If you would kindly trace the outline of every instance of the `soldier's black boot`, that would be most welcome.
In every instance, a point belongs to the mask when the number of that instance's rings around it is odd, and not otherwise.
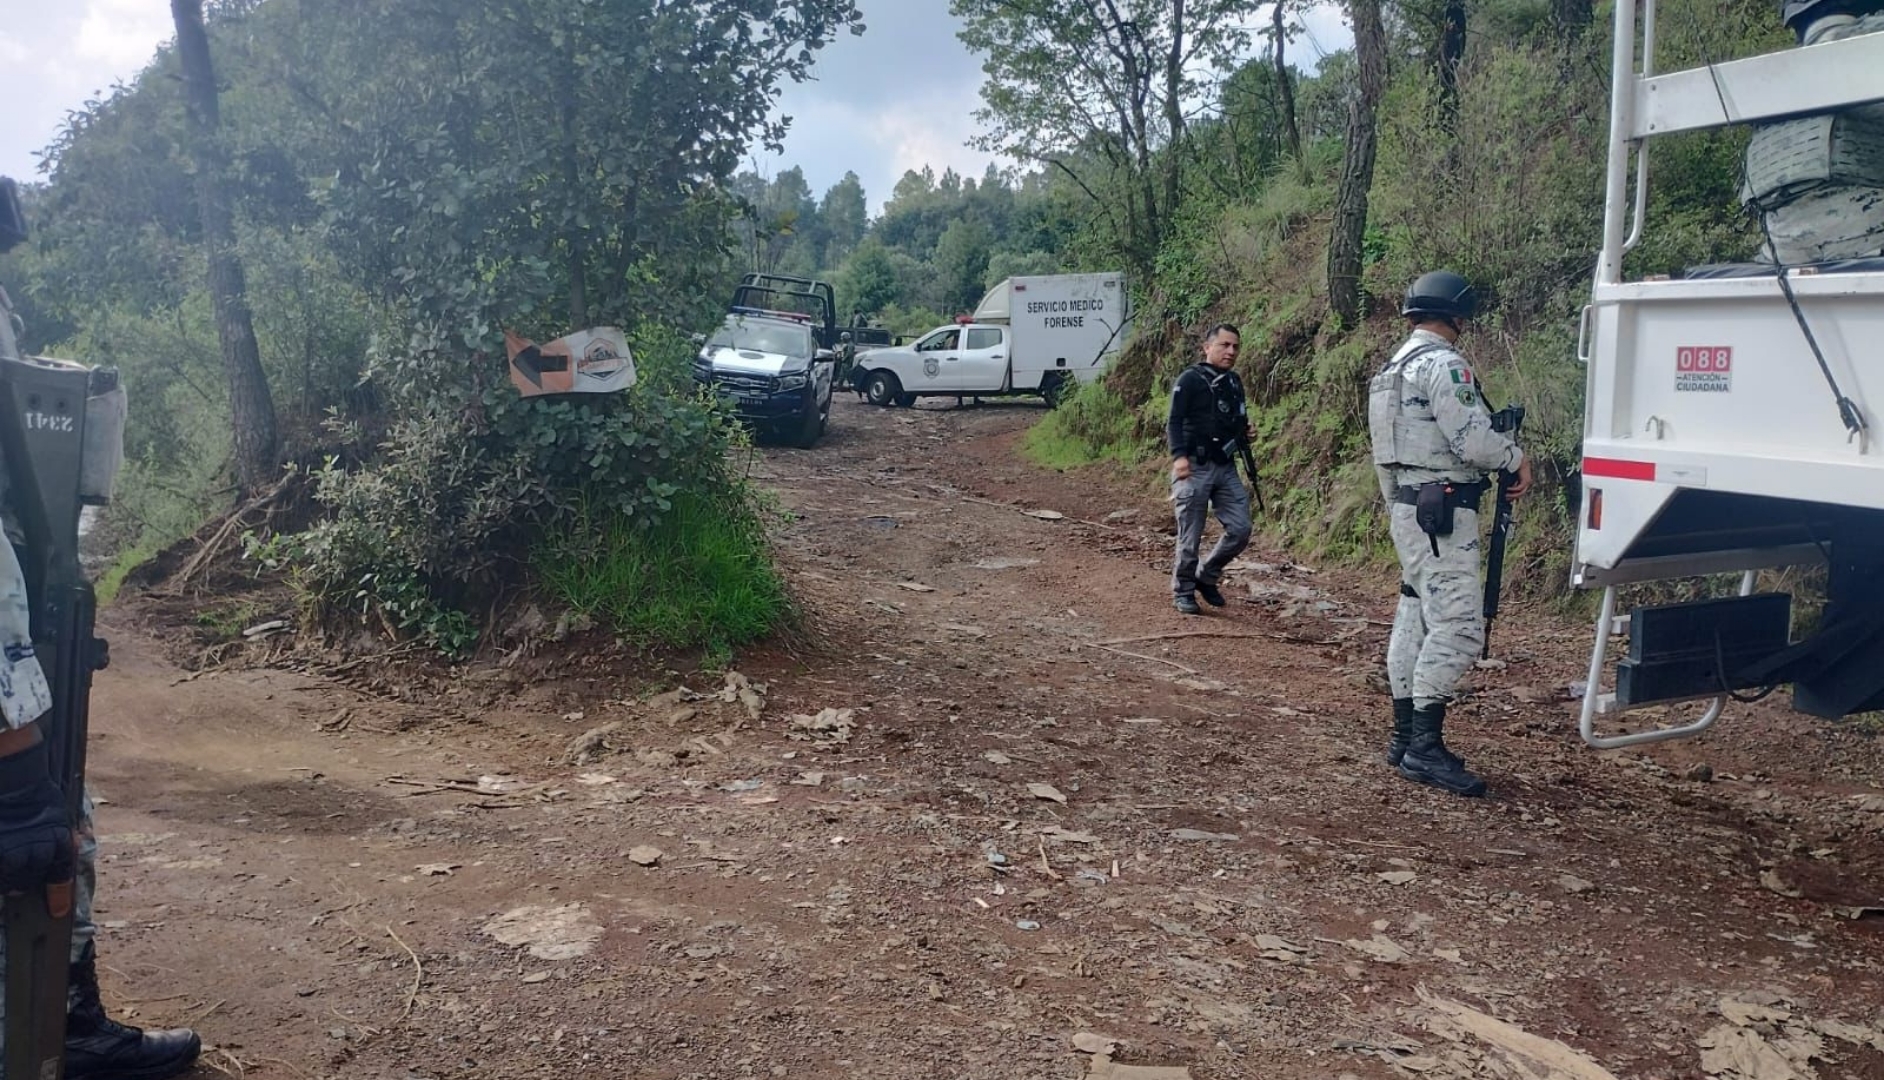
[[[69,1080],[167,1080],[190,1070],[200,1052],[200,1036],[187,1029],[146,1031],[111,1020],[105,1013],[99,993],[94,950],[88,944],[82,959],[70,966],[70,992],[65,1047],[65,1077]]]
[[[1412,736],[1413,724],[1414,701],[1410,698],[1393,698],[1392,702],[1393,710],[1393,727],[1386,756],[1386,763],[1396,767],[1401,764]]]
[[[1448,751],[1443,743],[1445,705],[1437,704],[1427,708],[1415,708],[1412,717],[1412,734],[1398,770],[1406,778],[1466,797],[1480,797],[1486,793],[1486,784],[1482,779],[1465,769],[1462,761]]]

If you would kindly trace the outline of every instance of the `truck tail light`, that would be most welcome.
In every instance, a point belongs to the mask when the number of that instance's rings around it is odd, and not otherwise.
[[[1587,527],[1591,530],[1600,530],[1602,526],[1602,519],[1603,497],[1601,489],[1592,488],[1588,490],[1587,505]]]

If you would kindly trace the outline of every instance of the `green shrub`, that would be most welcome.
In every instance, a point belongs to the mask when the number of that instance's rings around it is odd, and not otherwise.
[[[1134,416],[1127,404],[1101,380],[1075,386],[1064,394],[1057,408],[1038,421],[1025,435],[1022,448],[1034,460],[1049,467],[1062,469],[1104,460],[1133,463],[1143,459],[1151,447],[1136,435]]]
[[[634,519],[615,512],[587,507],[556,524],[539,545],[531,565],[549,596],[570,611],[593,618],[626,641],[642,647],[703,648],[715,656],[765,635],[781,624],[789,609],[783,583],[769,557],[761,518],[747,492],[738,488],[719,494],[691,490],[676,497],[669,512],[656,519]]]
[[[738,523],[753,518],[748,490],[732,476],[729,453],[740,443],[737,430],[704,401],[676,393],[678,381],[657,356],[647,379],[629,393],[596,398],[524,399],[493,379],[477,405],[394,423],[373,466],[347,472],[331,461],[319,472],[317,494],[331,515],[307,531],[264,549],[263,556],[287,568],[318,619],[348,613],[425,641],[450,655],[462,655],[477,644],[479,617],[508,593],[527,586],[532,557],[542,542],[617,527],[686,544],[719,542],[718,528],[699,508],[709,505]]]

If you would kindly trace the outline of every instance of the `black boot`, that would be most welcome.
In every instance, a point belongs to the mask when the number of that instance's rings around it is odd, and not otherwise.
[[[69,1080],[168,1080],[190,1070],[200,1052],[200,1038],[194,1031],[179,1029],[147,1032],[107,1018],[99,994],[94,951],[88,943],[82,959],[69,967],[71,989],[65,1043],[65,1077]]]
[[[1386,763],[1396,767],[1401,764],[1412,736],[1413,724],[1414,701],[1410,698],[1393,698],[1392,702],[1393,710],[1393,728],[1386,756]]]
[[[1394,725],[1385,761],[1391,766],[1400,766],[1413,733],[1414,700],[1410,698],[1392,698]],[[1452,762],[1456,768],[1463,769],[1464,759],[1442,744],[1438,750]]]
[[[1464,768],[1462,761],[1451,754],[1443,745],[1444,704],[1437,704],[1427,708],[1414,708],[1412,718],[1412,732],[1407,749],[1398,769],[1406,778],[1467,797],[1482,797],[1486,791],[1486,782]]]

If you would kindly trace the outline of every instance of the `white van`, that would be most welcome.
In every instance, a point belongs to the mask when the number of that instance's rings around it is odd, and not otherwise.
[[[1004,280],[984,297],[973,316],[928,332],[909,345],[867,351],[856,358],[865,394],[873,404],[909,406],[919,396],[977,397],[1039,395],[1052,405],[1071,384],[1096,380],[1123,347],[1129,332],[1131,311],[1123,273],[1017,277]]]

